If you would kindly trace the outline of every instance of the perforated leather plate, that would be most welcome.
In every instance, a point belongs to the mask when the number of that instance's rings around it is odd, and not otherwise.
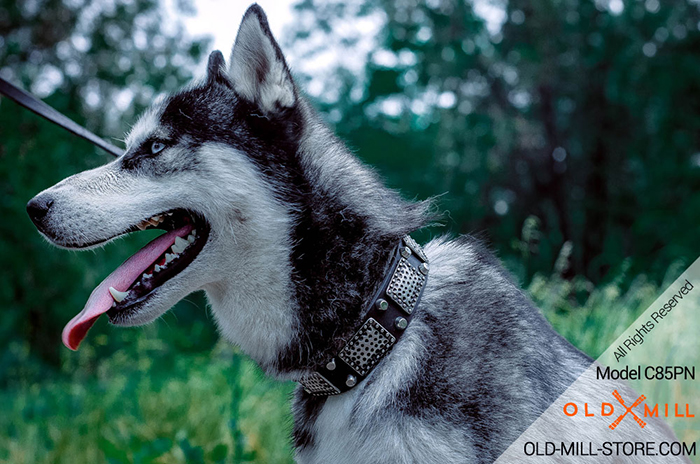
[[[406,313],[411,314],[414,308],[426,277],[419,271],[411,266],[405,258],[400,261],[396,269],[389,285],[386,291],[387,295],[401,307]]]
[[[339,354],[340,358],[351,367],[360,375],[363,376],[372,369],[396,341],[395,337],[373,318],[369,318],[346,345]]]
[[[340,394],[340,390],[336,387],[320,374],[315,372],[298,381],[303,385],[303,387],[307,393],[317,396],[324,396]]]

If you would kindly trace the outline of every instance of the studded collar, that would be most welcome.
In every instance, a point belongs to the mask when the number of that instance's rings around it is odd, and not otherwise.
[[[409,236],[404,236],[395,249],[390,269],[379,290],[371,301],[363,323],[360,327],[336,355],[329,360],[324,366],[300,379],[299,382],[307,393],[316,396],[328,396],[340,394],[350,390],[365,378],[398,341],[410,322],[414,312],[418,305],[427,281],[429,269],[428,259],[419,244]]]

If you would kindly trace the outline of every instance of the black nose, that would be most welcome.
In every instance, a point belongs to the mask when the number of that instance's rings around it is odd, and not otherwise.
[[[29,201],[26,208],[29,216],[32,221],[37,227],[41,226],[43,220],[47,214],[50,208],[54,203],[53,199],[45,197],[36,197]]]

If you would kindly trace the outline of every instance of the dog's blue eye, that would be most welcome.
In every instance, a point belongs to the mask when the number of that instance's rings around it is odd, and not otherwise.
[[[161,151],[165,148],[165,144],[161,143],[163,142],[154,141],[151,146],[151,150],[152,154],[156,154]]]

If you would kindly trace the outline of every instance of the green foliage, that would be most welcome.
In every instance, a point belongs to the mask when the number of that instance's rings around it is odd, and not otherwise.
[[[87,8],[80,1],[63,3],[57,0],[39,0],[35,2],[19,2],[3,0],[0,4],[0,72],[5,78],[20,84],[46,98],[46,102],[73,119],[100,134],[122,136],[137,113],[159,92],[174,89],[188,81],[195,63],[201,60],[206,41],[189,42],[178,25],[164,28],[159,2],[151,0],[138,0],[131,2],[93,3]],[[34,195],[71,174],[103,164],[109,157],[84,142],[3,98],[0,102],[0,237],[0,255],[4,261],[0,273],[0,305],[6,313],[0,327],[0,386],[18,379],[43,377],[59,365],[61,351],[57,347],[62,325],[82,308],[93,287],[129,255],[126,249],[110,246],[96,254],[76,254],[55,250],[40,237],[27,217],[24,206]],[[129,250],[145,243],[143,236],[122,241]],[[26,358],[17,354],[27,349]]]
[[[694,228],[700,218],[700,11],[691,0],[625,1],[623,10],[611,12],[606,1],[572,0],[508,1],[502,27],[489,30],[471,1],[437,0],[428,2],[371,0],[353,2],[304,0],[297,4],[297,21],[286,49],[296,53],[297,68],[329,46],[345,46],[347,61],[362,50],[361,37],[349,35],[341,23],[358,19],[383,23],[360,77],[344,65],[319,78],[326,86],[312,95],[325,115],[362,158],[379,169],[389,184],[411,197],[439,196],[447,227],[428,232],[475,232],[487,238],[558,331],[591,356],[597,356],[700,251]],[[107,162],[108,156],[6,100],[0,99],[0,302],[0,403],[0,461],[15,463],[195,463],[290,463],[288,398],[292,385],[271,382],[249,361],[218,340],[202,294],[192,295],[156,324],[141,329],[115,330],[100,319],[77,354],[60,348],[60,329],[84,304],[92,288],[152,234],[138,234],[93,253],[72,253],[52,248],[39,237],[23,209],[29,198],[68,175]],[[50,105],[99,134],[120,138],[139,112],[161,92],[173,90],[190,79],[209,43],[187,38],[178,21],[165,20],[159,0],[117,0],[113,2],[0,0],[0,75],[43,97]],[[193,6],[186,0],[177,1],[178,14],[189,14]],[[299,73],[302,85],[311,78]]]
[[[564,242],[572,248],[566,278],[581,274],[597,284],[620,272],[620,263],[633,256],[631,274],[646,272],[655,280],[661,279],[667,266],[677,260],[691,260],[700,253],[692,224],[700,222],[700,167],[700,60],[700,12],[695,1],[681,0],[664,2],[555,0],[506,2],[503,26],[489,29],[475,10],[489,2],[439,0],[426,2],[374,0],[356,2],[304,0],[296,6],[306,21],[299,22],[288,48],[310,50],[297,60],[312,61],[329,47],[345,47],[347,57],[323,77],[327,87],[315,93],[339,132],[370,165],[378,166],[390,184],[411,196],[440,195],[441,206],[449,211],[448,230],[468,233],[484,231],[503,257],[514,256],[510,243],[528,216],[537,216],[542,232],[537,254],[531,257],[527,280],[537,272],[549,273]],[[380,22],[378,45],[370,50],[362,78],[346,69],[354,53],[361,58],[360,36],[339,35],[343,23],[367,17]]]

